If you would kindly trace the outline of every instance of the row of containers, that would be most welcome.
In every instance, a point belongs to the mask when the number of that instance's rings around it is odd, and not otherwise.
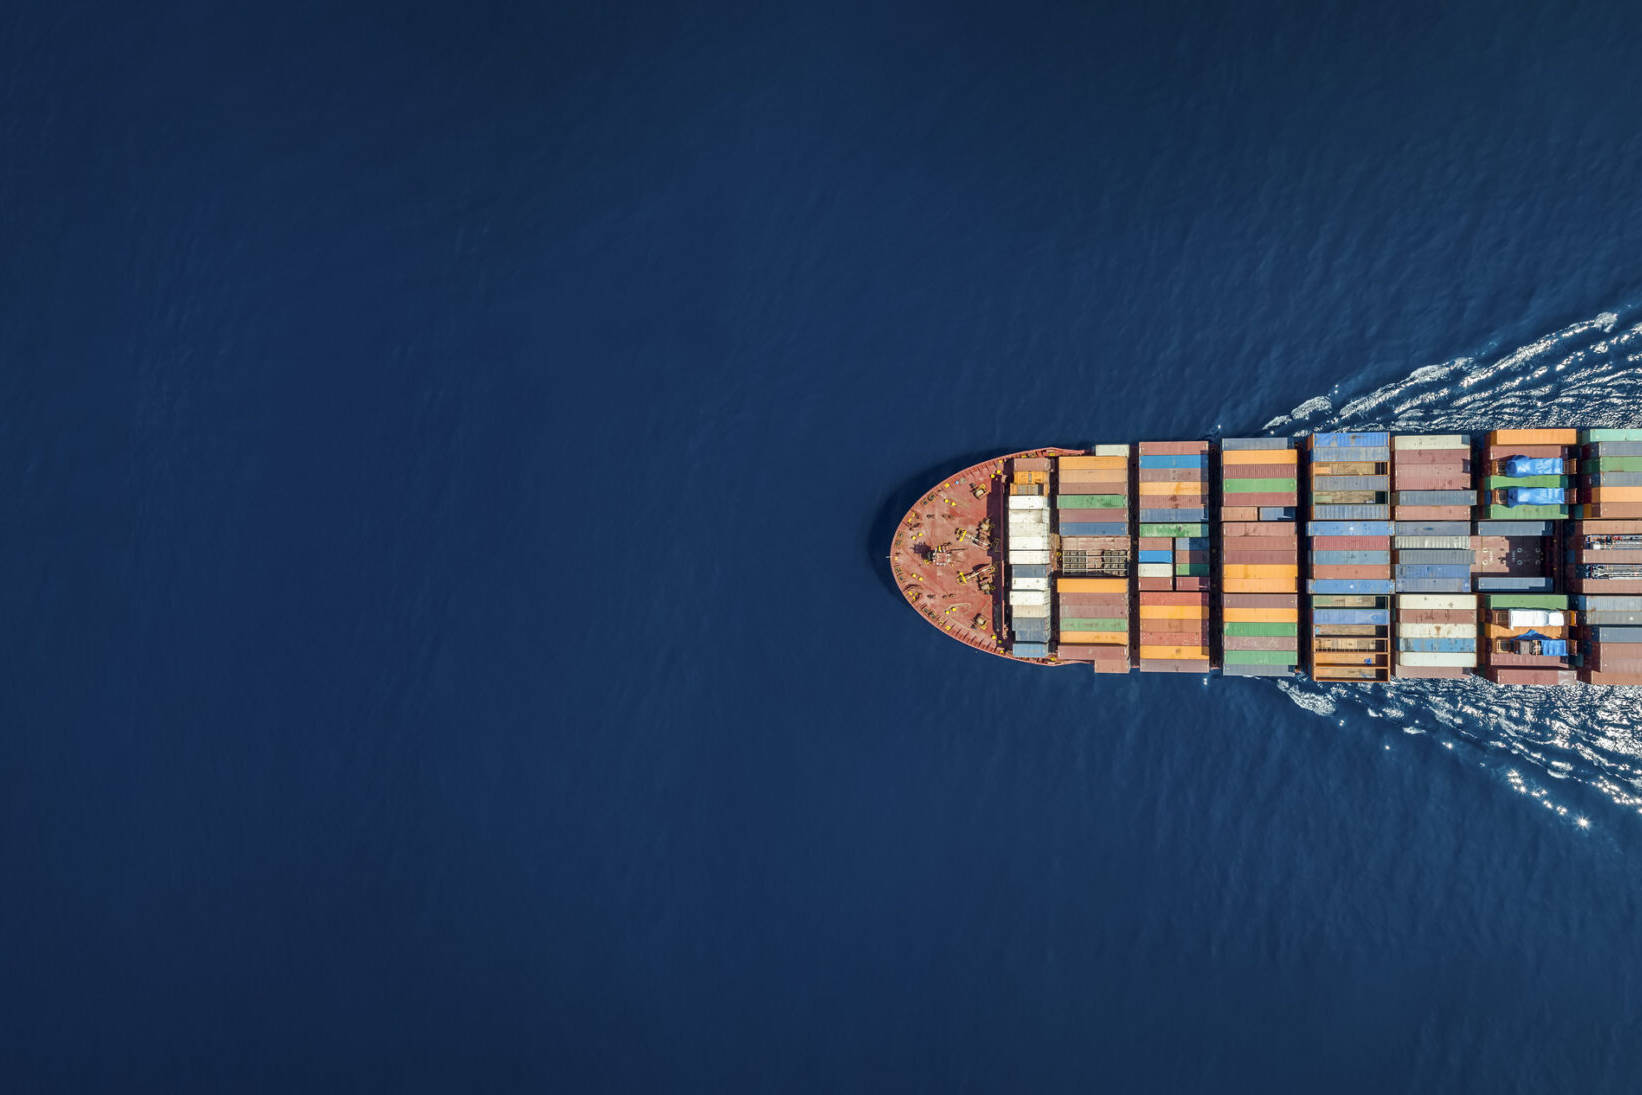
[[[1221,658],[1224,674],[1246,676],[1281,676],[1293,673],[1299,665],[1299,544],[1296,517],[1298,502],[1298,452],[1293,438],[1225,438],[1221,443]]]
[[[1055,585],[1055,656],[1061,661],[1085,662],[1098,673],[1127,673],[1132,666],[1130,584],[1134,569],[1131,501],[1132,447],[1126,444],[1098,444],[1087,454],[1055,458],[1054,501],[1058,552]]]
[[[1049,482],[1052,462],[1047,458],[1017,458],[1012,461],[1006,504],[1005,552],[1008,572],[1005,593],[1008,611],[1009,652],[1018,657],[1043,659],[1050,654],[1050,578],[1052,566]]]
[[[1211,552],[1208,519],[1213,502],[1209,490],[1209,443],[1205,441],[1145,442],[1138,444],[1137,496],[1139,505],[1137,526],[1138,666],[1144,672],[1208,673],[1210,666],[1210,628]]]
[[[1642,685],[1642,430],[1592,429],[1581,432],[1578,468],[1580,483],[1569,561],[1570,580],[1581,625],[1579,635],[1580,678],[1594,684]]]
[[[1320,434],[1311,436],[1310,593],[1311,671],[1320,680],[1361,681],[1480,673],[1502,684],[1642,683],[1642,430],[1494,430],[1477,446],[1465,435]],[[1123,672],[1138,662],[1144,670],[1204,672],[1209,668],[1209,445],[1204,442],[1163,442],[1131,446],[1098,445],[1088,454],[1016,462],[1010,488],[1008,550],[1012,653],[1092,663],[1097,671]],[[1298,452],[1294,438],[1226,439],[1221,446],[1221,664],[1229,675],[1291,673],[1298,664]]]
[[[1391,554],[1394,531],[1389,500],[1391,439],[1385,432],[1336,432],[1312,434],[1309,440],[1310,469],[1309,576],[1312,677],[1322,682],[1368,682],[1388,680],[1392,666],[1389,629],[1394,589]]]

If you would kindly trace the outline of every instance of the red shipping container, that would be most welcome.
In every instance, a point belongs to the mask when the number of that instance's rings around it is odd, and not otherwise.
[[[1142,591],[1168,591],[1174,588],[1173,578],[1163,577],[1153,578],[1143,577],[1136,579],[1137,588]]]
[[[1129,647],[1122,645],[1110,644],[1104,645],[1067,644],[1059,644],[1054,652],[1061,661],[1118,661],[1127,662],[1129,658]]]
[[[1298,608],[1299,600],[1296,595],[1275,593],[1258,594],[1228,593],[1222,596],[1222,605],[1227,608]]]
[[[1211,578],[1201,577],[1180,576],[1175,579],[1174,586],[1175,590],[1192,591],[1206,591],[1212,588]]]
[[[1298,536],[1295,522],[1277,522],[1243,522],[1222,524],[1221,531],[1223,539],[1242,538],[1269,538],[1290,539]]]
[[[1394,670],[1395,675],[1399,677],[1417,679],[1460,679],[1469,674],[1465,669],[1454,667],[1406,666],[1398,664]]]
[[[1355,536],[1323,537],[1311,537],[1310,543],[1312,550],[1321,551],[1364,550],[1390,550],[1390,537]]]
[[[1141,603],[1147,605],[1208,605],[1208,600],[1204,595],[1196,593],[1149,593],[1140,599]]]
[[[1494,463],[1504,461],[1514,456],[1524,456],[1540,458],[1551,458],[1560,457],[1566,460],[1571,456],[1574,447],[1538,445],[1521,445],[1488,446],[1485,455],[1487,463]],[[1572,469],[1565,468],[1565,472]]]
[[[1262,507],[1294,507],[1298,505],[1296,492],[1266,493],[1239,493],[1223,495],[1223,499],[1234,499],[1243,506]]]
[[[1164,441],[1162,442],[1141,442],[1138,446],[1139,452],[1144,455],[1190,455],[1207,454],[1210,445],[1205,441]]]
[[[1137,539],[1137,550],[1173,550],[1173,538],[1163,537],[1142,537]]]
[[[1489,669],[1488,677],[1500,684],[1519,685],[1549,685],[1571,683],[1577,679],[1573,669],[1511,668]]]
[[[1250,550],[1228,549],[1223,552],[1222,561],[1225,565],[1272,565],[1295,564],[1297,560],[1297,553],[1295,549],[1281,550]]]
[[[1172,469],[1140,468],[1138,474],[1138,482],[1147,482],[1188,483],[1203,481],[1203,473],[1198,469]]]

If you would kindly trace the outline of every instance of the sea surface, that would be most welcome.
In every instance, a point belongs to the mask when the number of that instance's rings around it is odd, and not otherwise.
[[[1642,1079],[1642,697],[1630,689],[1521,690],[1432,682],[1377,688],[1031,670],[947,642],[901,603],[884,560],[895,520],[931,482],[980,458],[1029,446],[1373,426],[1478,430],[1506,424],[1642,424],[1642,9],[1627,4],[340,4],[68,3],[0,12],[0,658],[0,1090],[11,1092],[1636,1092]]]

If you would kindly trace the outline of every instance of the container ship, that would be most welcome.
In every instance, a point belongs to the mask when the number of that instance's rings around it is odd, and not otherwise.
[[[1320,682],[1384,682],[1392,678],[1483,678],[1501,685],[1642,684],[1642,429],[1503,429],[1480,436],[1350,432],[1208,441],[1120,442],[1016,452],[968,467],[927,491],[897,525],[889,558],[906,601],[933,626],[982,652],[1043,667],[1085,666],[1100,674],[1155,672],[1267,677],[1307,675]]]

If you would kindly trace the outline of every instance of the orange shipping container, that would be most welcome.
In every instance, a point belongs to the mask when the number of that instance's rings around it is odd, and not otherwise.
[[[1574,429],[1542,429],[1513,429],[1492,431],[1488,436],[1490,444],[1503,445],[1519,444],[1542,445],[1574,445],[1578,443],[1578,431]]]
[[[1298,566],[1274,564],[1265,565],[1259,564],[1235,564],[1224,567],[1225,575],[1228,579],[1281,578],[1297,578]]]
[[[1615,502],[1642,502],[1642,486],[1600,486],[1589,488],[1589,501],[1600,503]]]
[[[1113,470],[1061,471],[1059,478],[1060,484],[1087,483],[1127,483],[1130,473],[1125,469]]]
[[[1140,649],[1140,658],[1145,659],[1174,660],[1196,660],[1207,661],[1208,653],[1206,649],[1199,647],[1177,646],[1152,646],[1142,645]]]
[[[1229,623],[1254,622],[1298,622],[1299,610],[1295,608],[1245,608],[1225,607],[1223,611],[1223,621]]]
[[[1128,579],[1110,578],[1057,578],[1056,583],[1056,591],[1063,593],[1097,593],[1128,592]]]
[[[1155,605],[1141,604],[1139,614],[1141,619],[1203,619],[1208,617],[1208,605]]]
[[[1202,495],[1205,485],[1200,481],[1196,482],[1139,482],[1138,487],[1139,493],[1144,496]]]
[[[1222,507],[1220,511],[1220,517],[1223,522],[1252,522],[1258,520],[1259,512],[1258,507]]]
[[[1219,583],[1225,593],[1294,593],[1297,588],[1297,578],[1240,579],[1236,578],[1225,578]]]
[[[1297,450],[1293,449],[1272,450],[1222,450],[1221,460],[1224,465],[1293,465],[1297,463]]]
[[[1061,470],[1106,470],[1124,468],[1128,467],[1128,458],[1119,456],[1090,456],[1064,456],[1059,458],[1058,465]]]

